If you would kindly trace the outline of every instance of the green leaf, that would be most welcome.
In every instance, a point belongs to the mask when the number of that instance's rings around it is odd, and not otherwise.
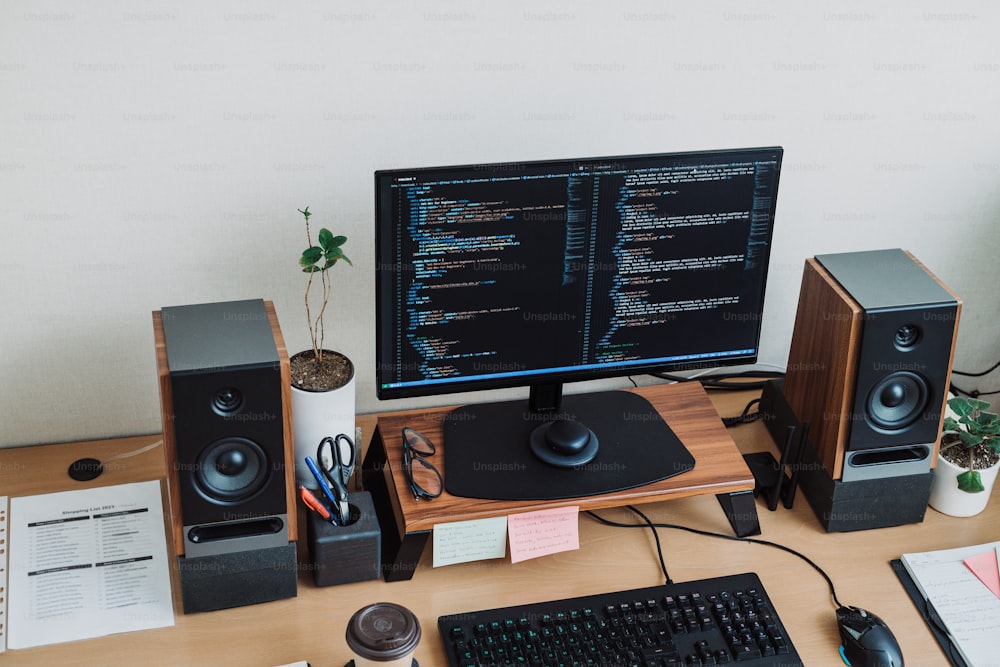
[[[961,430],[960,424],[953,418],[949,416],[945,416],[943,424],[943,431],[956,431]]]
[[[348,265],[353,266],[353,264],[349,258],[345,255],[341,254],[340,260],[341,259],[343,259]]]
[[[302,269],[302,271],[306,273],[311,273],[320,272],[324,269],[322,269],[316,266],[308,266]]]
[[[299,212],[303,214],[307,221],[311,214],[309,211],[309,207],[308,206],[304,208],[306,209],[298,209]]]
[[[948,406],[960,417],[967,417],[978,411],[984,410],[989,408],[989,404],[979,400],[960,396],[948,400]]]
[[[322,228],[319,232],[318,238],[319,244],[324,251],[329,251],[331,247],[331,242],[333,238],[333,234],[327,228]]]
[[[986,490],[982,484],[979,472],[974,470],[963,472],[957,476],[958,484],[960,490],[970,493],[977,493]]]
[[[991,434],[999,432],[1000,426],[1000,416],[994,413],[983,411],[978,414],[977,421],[980,431],[985,434]]]
[[[985,439],[981,436],[975,435],[965,431],[959,431],[959,437],[963,445],[968,448],[974,447],[980,445]]]
[[[335,261],[343,257],[343,253],[340,247],[335,247],[328,250],[325,254],[327,259]]]
[[[337,235],[331,239],[330,245],[334,247],[338,247],[342,245],[347,241],[347,237],[342,235]]]
[[[299,261],[300,265],[304,267],[310,266],[318,262],[323,256],[323,251],[321,247],[313,246],[303,251]]]
[[[996,454],[1000,455],[1000,438],[994,437],[986,441],[985,445]]]

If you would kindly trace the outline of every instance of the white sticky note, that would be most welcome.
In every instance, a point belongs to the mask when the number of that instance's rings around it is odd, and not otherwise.
[[[510,542],[511,558],[512,563],[564,551],[579,549],[578,517],[579,507],[573,506],[516,514],[508,517],[508,534]]]
[[[506,554],[507,516],[448,523],[435,525],[433,529],[433,566],[437,567],[472,561],[499,558],[503,558]]]

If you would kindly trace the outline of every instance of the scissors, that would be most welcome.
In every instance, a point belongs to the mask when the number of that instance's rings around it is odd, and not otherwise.
[[[349,521],[349,509],[347,485],[354,467],[356,452],[354,444],[348,436],[340,434],[335,437],[324,437],[317,448],[317,457],[315,461],[310,457],[305,457],[305,461],[331,506],[331,514],[338,525],[346,525]]]

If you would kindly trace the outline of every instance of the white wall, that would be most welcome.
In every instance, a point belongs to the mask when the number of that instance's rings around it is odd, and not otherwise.
[[[762,363],[785,364],[803,259],[819,253],[890,247],[908,248],[965,300],[955,367],[976,370],[995,362],[1000,202],[1000,9],[984,2],[717,2],[320,2],[4,1],[0,13],[0,446],[155,432],[160,428],[150,312],[163,306],[258,297],[274,300],[290,351],[307,346],[298,258],[304,237],[297,208],[310,205],[315,222],[346,234],[354,268],[336,268],[334,344],[359,365],[358,405],[362,412],[416,406],[416,401],[381,404],[374,398],[373,171],[378,168],[769,145],[786,147],[766,311]],[[1000,377],[992,376],[980,388],[1000,388]]]

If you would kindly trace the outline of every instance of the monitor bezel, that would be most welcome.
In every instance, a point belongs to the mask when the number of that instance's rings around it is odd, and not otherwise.
[[[659,372],[674,372],[756,364],[758,357],[777,202],[777,195],[784,149],[780,146],[654,153],[578,158],[464,164],[426,167],[384,169],[375,171],[376,349],[376,395],[379,400],[434,396],[488,390],[528,387],[560,386],[564,383],[598,380]],[[386,309],[393,307],[391,295],[386,295],[386,279],[392,271],[401,269],[390,255],[391,240],[400,231],[391,218],[391,202],[384,200],[391,190],[389,185],[393,180],[409,175],[422,176],[459,171],[500,171],[515,172],[533,168],[557,168],[585,164],[599,170],[601,164],[619,162],[637,163],[653,160],[717,160],[721,158],[749,161],[770,159],[776,163],[775,187],[768,228],[768,248],[759,283],[760,305],[753,318],[755,325],[753,352],[744,355],[721,357],[708,357],[704,360],[686,358],[675,363],[649,360],[645,363],[615,364],[596,368],[579,368],[497,375],[481,379],[448,378],[440,382],[401,386],[384,386],[386,356],[391,343],[391,316]]]

